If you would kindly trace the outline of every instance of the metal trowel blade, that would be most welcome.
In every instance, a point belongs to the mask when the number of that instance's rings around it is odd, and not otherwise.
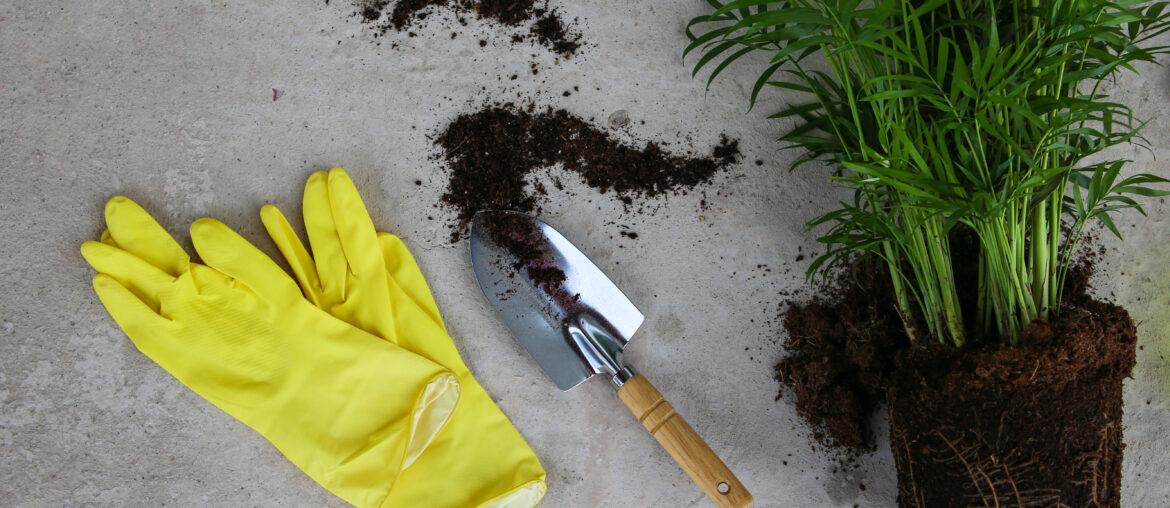
[[[584,313],[599,321],[617,341],[619,352],[643,322],[643,315],[610,279],[568,240],[549,225],[527,214],[505,211],[480,211],[472,220],[470,243],[472,264],[478,282],[488,300],[515,337],[561,390],[568,390],[595,374],[588,361],[567,336],[566,322]]]

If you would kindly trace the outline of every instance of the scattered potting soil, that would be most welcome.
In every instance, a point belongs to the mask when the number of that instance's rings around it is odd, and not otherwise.
[[[548,190],[537,184],[530,190],[525,178],[532,172],[559,164],[565,169],[580,174],[586,184],[602,193],[613,191],[625,205],[630,206],[637,200],[666,193],[681,192],[707,181],[718,171],[739,160],[738,142],[723,137],[709,158],[691,158],[669,154],[652,141],[639,149],[622,144],[588,122],[565,111],[549,109],[538,111],[534,107],[520,108],[513,105],[502,105],[459,116],[437,137],[436,143],[442,150],[441,156],[450,167],[449,183],[441,201],[456,210],[458,222],[452,235],[453,243],[461,238],[463,226],[477,211],[487,209],[505,209],[531,213],[539,211],[538,197]],[[637,233],[631,233],[626,238],[637,238]]]
[[[535,0],[399,0],[391,5],[390,0],[354,0],[362,21],[372,27],[379,36],[391,30],[408,31],[416,21],[421,21],[427,17],[431,8],[447,8],[456,11],[460,24],[466,25],[466,16],[492,20],[506,26],[513,27],[527,26],[527,35],[516,34],[511,39],[512,44],[531,39],[551,49],[563,57],[571,57],[581,48],[580,35],[571,32],[565,23],[555,11],[547,7],[547,1],[540,7]],[[486,41],[480,41],[480,46],[486,46]]]

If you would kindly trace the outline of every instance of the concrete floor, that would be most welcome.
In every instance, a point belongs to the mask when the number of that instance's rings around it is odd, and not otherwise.
[[[257,216],[261,204],[274,202],[296,217],[304,180],[311,171],[341,165],[353,174],[379,228],[400,234],[415,251],[466,362],[538,453],[548,472],[547,507],[708,506],[708,502],[627,412],[606,384],[597,380],[562,394],[539,371],[493,314],[473,280],[465,243],[448,244],[447,213],[433,208],[446,183],[430,137],[459,113],[495,101],[523,97],[600,120],[623,108],[633,121],[620,138],[663,141],[672,151],[708,153],[722,132],[739,139],[746,159],[696,194],[659,199],[652,214],[625,214],[612,198],[595,194],[571,177],[563,195],[554,192],[544,216],[606,270],[648,317],[628,351],[628,360],[649,376],[752,491],[761,506],[891,506],[896,486],[888,441],[844,470],[814,446],[788,400],[776,401],[772,367],[784,354],[776,317],[780,291],[800,291],[809,258],[796,263],[798,253],[818,250],[801,225],[840,197],[817,168],[786,172],[793,153],[776,151],[782,124],[763,119],[785,97],[767,94],[761,109],[745,114],[753,66],[734,66],[709,93],[680,60],[685,21],[708,10],[705,2],[638,2],[635,8],[604,1],[551,2],[579,28],[589,45],[577,58],[560,59],[542,47],[509,44],[509,29],[474,20],[452,40],[450,15],[434,15],[411,36],[392,33],[377,41],[355,18],[349,2],[146,2],[62,1],[0,3],[0,372],[0,506],[339,506],[344,504],[296,469],[260,436],[202,400],[137,351],[108,316],[89,287],[92,274],[77,247],[102,232],[102,204],[115,193],[133,197],[186,242],[186,225],[202,216],[218,217],[272,253]],[[1104,240],[1108,250],[1095,281],[1097,292],[1125,305],[1140,324],[1138,366],[1126,387],[1125,506],[1168,506],[1170,352],[1170,205],[1155,199],[1148,220],[1130,212],[1118,221],[1128,241]],[[1146,65],[1142,78],[1126,77],[1116,95],[1152,121],[1146,132],[1153,152],[1134,149],[1132,169],[1170,175],[1161,162],[1170,159],[1170,71]],[[612,222],[628,225],[640,238],[621,238]],[[287,93],[274,103],[273,87]]]

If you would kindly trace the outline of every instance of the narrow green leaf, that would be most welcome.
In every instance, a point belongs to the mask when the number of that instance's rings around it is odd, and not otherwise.
[[[1094,216],[1099,220],[1118,238],[1124,240],[1123,236],[1118,229],[1111,218],[1107,213],[1101,213],[1101,214]]]
[[[696,76],[705,65],[725,51],[739,44],[737,41],[730,41],[721,43],[705,53],[696,64],[692,73],[692,78]]]
[[[692,51],[704,45],[714,39],[723,36],[728,33],[728,28],[720,28],[711,31],[701,36],[696,37],[692,37],[692,42],[684,49],[682,57],[684,59]]]
[[[753,86],[749,101],[749,111],[753,108],[756,103],[758,95],[764,86],[768,83],[768,79],[783,65],[783,61],[769,66],[759,77]]]
[[[729,65],[744,55],[755,50],[751,47],[745,47],[725,58],[711,73],[707,81],[707,87],[709,88],[714,79]]]

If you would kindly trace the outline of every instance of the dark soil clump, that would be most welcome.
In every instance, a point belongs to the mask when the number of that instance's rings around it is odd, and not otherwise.
[[[382,25],[383,33],[388,28],[392,28],[397,31],[401,31],[407,28],[410,23],[417,19],[424,19],[416,16],[421,11],[431,6],[440,6],[451,3],[451,0],[399,0],[394,6],[389,18],[389,25]],[[371,23],[378,21],[382,14],[382,11],[388,3],[384,2],[377,2],[380,4],[374,12],[375,16],[364,16],[366,22]]]
[[[647,143],[641,150],[624,145],[582,119],[562,110],[549,109],[542,112],[505,105],[459,116],[438,136],[436,143],[443,151],[442,156],[451,168],[448,186],[441,200],[456,210],[459,224],[451,239],[456,242],[462,233],[463,226],[478,210],[491,209],[513,210],[529,213],[538,211],[538,196],[548,191],[539,185],[529,192],[526,178],[531,172],[558,164],[567,170],[579,173],[589,186],[603,193],[614,191],[626,205],[632,205],[635,199],[682,191],[709,180],[716,173],[739,159],[738,143],[724,137],[709,158],[687,158],[666,153],[656,143]]]
[[[553,49],[556,53],[567,56],[574,55],[581,46],[576,37],[571,37],[562,21],[554,13],[545,13],[538,18],[531,31],[537,41]]]
[[[795,396],[798,413],[813,426],[816,439],[824,444],[859,450],[870,450],[873,440],[868,427],[870,419],[883,400],[888,378],[893,372],[895,355],[910,345],[902,323],[893,306],[893,293],[886,268],[880,263],[863,261],[841,275],[828,294],[803,305],[790,304],[782,320],[788,336],[785,346],[791,354],[777,365],[777,378]]]
[[[580,49],[579,35],[571,33],[564,22],[556,13],[545,6],[538,8],[536,0],[399,0],[392,5],[389,0],[355,0],[358,14],[364,23],[370,24],[379,36],[391,31],[406,31],[417,21],[427,18],[427,8],[451,8],[462,16],[473,16],[483,19],[490,19],[508,27],[517,27],[527,24],[528,32],[527,36],[514,36],[510,42],[517,43],[531,38],[565,57],[570,57]],[[467,23],[460,16],[460,23]],[[481,47],[487,45],[481,41]]]

